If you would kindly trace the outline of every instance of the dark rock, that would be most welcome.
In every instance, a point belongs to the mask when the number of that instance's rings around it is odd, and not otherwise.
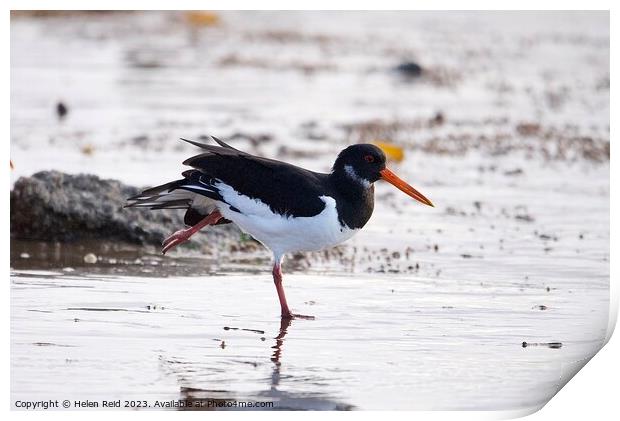
[[[515,219],[526,222],[534,222],[535,219],[530,215],[526,214],[517,214],[519,215],[515,215]]]
[[[404,62],[396,66],[394,70],[404,76],[411,77],[418,77],[422,75],[423,70],[421,66],[414,62],[410,61],[408,62]]]
[[[515,168],[515,169],[504,171],[504,175],[509,176],[516,176],[521,175],[525,172],[520,168]]]
[[[162,241],[173,232],[184,227],[183,218],[184,210],[167,210],[151,211],[144,209],[123,208],[127,198],[138,193],[138,188],[126,185],[116,180],[105,180],[93,175],[71,175],[55,171],[44,171],[35,174],[31,177],[22,177],[17,180],[10,194],[10,226],[12,238],[67,242],[89,239],[123,241],[128,243],[161,245]],[[192,237],[194,243],[207,243],[213,240],[215,236],[229,235],[236,229],[226,226],[204,231],[208,234]]]
[[[56,106],[56,111],[57,115],[60,120],[64,119],[68,113],[68,107],[62,102],[58,102]]]
[[[445,123],[445,118],[442,112],[436,112],[434,116],[429,120],[429,126],[432,127],[439,126]]]

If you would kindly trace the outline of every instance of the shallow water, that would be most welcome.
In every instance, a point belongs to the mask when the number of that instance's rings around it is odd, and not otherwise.
[[[279,323],[277,299],[270,276],[220,275],[203,278],[144,278],[78,275],[20,270],[12,275],[12,398],[91,400],[111,399],[162,400],[187,398],[188,390],[206,399],[249,401],[273,401],[276,409],[381,409],[477,409],[508,409],[545,403],[558,389],[562,364],[591,355],[602,345],[607,309],[604,283],[549,291],[540,283],[496,282],[487,285],[463,280],[400,276],[289,275],[285,280],[290,301],[295,311],[316,316],[316,320],[294,320],[288,325]],[[522,346],[522,342],[561,342],[561,349]],[[544,302],[546,310],[535,307]]]
[[[386,184],[377,184],[375,212],[365,229],[338,249],[292,257],[285,261],[285,284],[292,309],[317,317],[281,326],[276,295],[269,273],[269,252],[259,249],[252,253],[218,250],[205,257],[198,251],[182,247],[162,258],[156,248],[98,243],[52,244],[11,240],[11,400],[66,399],[206,400],[210,402],[257,401],[274,402],[274,409],[510,409],[540,407],[601,346],[606,335],[609,299],[609,162],[583,153],[578,144],[609,140],[609,57],[608,22],[602,14],[458,14],[408,13],[280,15],[269,13],[222,13],[220,27],[188,28],[179,15],[139,13],[88,18],[13,19],[11,31],[11,157],[15,165],[12,179],[44,169],[92,173],[137,185],[156,185],[178,176],[182,160],[196,151],[176,139],[211,134],[232,139],[236,147],[325,171],[344,144],[369,140],[369,134],[345,126],[371,120],[409,124],[408,130],[395,130],[389,140],[404,146],[405,161],[389,165],[431,199],[437,208],[422,207]],[[432,78],[405,82],[389,68],[412,57],[433,71]],[[52,110],[59,99],[70,107],[66,119],[58,121]],[[540,124],[542,132],[531,136],[517,133],[529,124]],[[502,142],[520,141],[521,149],[504,151]],[[99,256],[96,264],[83,263],[87,252]],[[474,138],[460,151],[459,136]],[[443,124],[427,124],[440,111]],[[271,140],[247,140],[266,134]],[[436,137],[438,148],[426,147]],[[498,146],[487,146],[498,135]]]

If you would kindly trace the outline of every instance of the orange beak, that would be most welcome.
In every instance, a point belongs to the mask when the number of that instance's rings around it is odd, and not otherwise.
[[[420,202],[429,206],[434,207],[431,201],[428,199],[414,188],[394,174],[393,172],[386,168],[379,172],[382,179],[390,183],[408,195]]]

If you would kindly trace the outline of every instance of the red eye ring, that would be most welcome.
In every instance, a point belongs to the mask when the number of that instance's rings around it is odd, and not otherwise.
[[[369,163],[371,163],[375,161],[374,157],[371,155],[366,155],[365,157],[364,155],[364,160]]]

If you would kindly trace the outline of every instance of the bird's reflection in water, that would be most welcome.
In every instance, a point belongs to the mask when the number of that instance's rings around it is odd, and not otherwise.
[[[275,338],[275,345],[271,347],[274,351],[272,355],[271,360],[274,364],[272,373],[271,386],[271,391],[277,391],[277,387],[280,381],[280,374],[281,364],[280,360],[282,352],[282,348],[284,343],[284,339],[288,332],[288,329],[291,325],[293,319],[286,319],[282,318],[281,321],[279,333]]]
[[[306,393],[279,390],[281,379],[281,371],[283,367],[283,359],[286,337],[295,322],[290,319],[281,319],[279,332],[275,338],[275,344],[271,347],[273,351],[270,359],[273,364],[269,385],[269,389],[250,396],[237,396],[233,391],[211,390],[181,387],[180,399],[194,402],[193,406],[180,408],[180,410],[351,410],[354,406],[331,399],[322,392]],[[273,402],[262,407],[241,407],[233,403],[241,401],[264,402]],[[203,404],[196,405],[195,402],[203,402]],[[323,379],[315,379],[318,388],[318,381]],[[299,379],[305,383],[306,379]],[[296,380],[289,377],[292,382]]]
[[[278,369],[280,365],[280,359],[282,351],[282,347],[284,342],[284,339],[288,332],[288,328],[292,325],[292,319],[281,319],[279,334],[275,338],[276,342],[272,349],[274,349],[271,360]]]

